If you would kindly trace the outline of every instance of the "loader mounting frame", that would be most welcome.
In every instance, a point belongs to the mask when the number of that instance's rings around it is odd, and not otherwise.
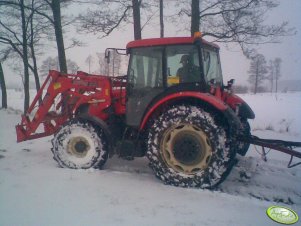
[[[16,126],[17,138],[17,142],[48,136],[57,132],[61,125],[62,125],[75,116],[76,111],[82,104],[93,104],[100,111],[111,105],[111,81],[108,77],[91,75],[83,72],[79,72],[75,75],[71,74],[64,74],[54,70],[50,72],[26,113],[21,116],[22,118],[21,123]]]

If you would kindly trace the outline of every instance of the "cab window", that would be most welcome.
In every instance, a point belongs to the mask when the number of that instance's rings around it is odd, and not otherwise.
[[[131,56],[130,64],[128,73],[129,77],[128,81],[134,89],[140,89],[146,87],[154,88],[155,87],[163,87],[162,70],[162,48],[152,47],[147,48],[142,48],[132,49]]]
[[[197,46],[193,45],[179,45],[175,46],[170,46],[166,47],[167,65],[167,85],[169,86],[178,84],[182,83],[186,83],[201,82],[201,73],[199,61],[199,55]]]
[[[222,74],[219,56],[217,50],[203,49],[202,53],[203,59],[203,63],[205,79],[207,83],[208,83],[213,80],[218,84],[220,84],[220,86],[223,82],[222,78]]]

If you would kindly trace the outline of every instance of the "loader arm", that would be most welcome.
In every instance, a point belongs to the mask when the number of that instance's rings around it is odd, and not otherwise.
[[[38,92],[26,113],[20,117],[22,117],[21,123],[16,126],[17,138],[17,142],[28,140],[51,135],[55,133],[59,128],[62,125],[68,120],[73,117],[77,108],[83,104],[89,104],[96,105],[100,112],[111,105],[111,81],[109,77],[103,76],[88,75],[82,72],[75,75],[67,74],[63,74],[57,71],[50,71],[46,79],[41,88]],[[40,103],[39,100],[43,100]]]

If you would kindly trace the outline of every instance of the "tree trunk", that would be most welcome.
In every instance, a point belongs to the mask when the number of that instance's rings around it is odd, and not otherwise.
[[[274,86],[273,88],[274,82],[274,76],[273,78],[274,75],[272,71],[272,73],[271,77],[272,75],[271,80],[271,93],[273,93],[273,90]],[[273,70],[273,69],[272,68],[272,70]]]
[[[27,32],[26,28],[27,26],[25,17],[24,0],[20,0],[21,22],[22,20],[22,41],[23,57],[24,75],[24,96],[25,94],[24,101],[24,113],[26,113],[26,112],[29,107],[30,96],[29,91],[29,75],[28,64],[29,66],[28,59],[28,54],[27,45],[28,47],[27,40]]]
[[[199,31],[200,19],[200,0],[192,0],[191,5],[191,36],[193,36],[195,32]]]
[[[33,63],[33,70],[35,81],[35,82],[37,93],[40,89],[40,82],[38,73],[37,64],[35,53],[34,44],[34,39],[33,41],[34,37],[33,24],[33,14],[30,19],[30,30],[31,28],[30,45],[31,52]],[[40,102],[42,101],[40,97]]]
[[[258,83],[259,69],[259,65],[258,67],[259,63],[257,58],[256,65],[256,70],[255,81],[254,94],[258,93],[257,92],[258,87]]]
[[[0,81],[2,96],[2,108],[7,108],[7,97],[6,86],[5,82],[4,73],[3,71],[1,61],[0,64]]]
[[[32,45],[30,46],[31,50],[33,59],[32,58],[33,62],[33,69],[35,70],[33,70],[35,81],[37,93],[40,89],[40,82],[38,72],[36,59],[35,54],[34,46]]]
[[[160,37],[163,38],[164,36],[164,22],[163,18],[164,20],[163,13],[163,0],[160,0]]]
[[[133,13],[134,27],[134,39],[137,40],[141,39],[142,38],[141,33],[141,27],[140,10],[140,3],[142,3],[137,0],[132,0]]]
[[[60,71],[64,73],[67,73],[67,66],[65,52],[63,36],[62,28],[61,23],[60,1],[61,0],[52,0],[52,7],[54,23],[55,33],[57,46]]]

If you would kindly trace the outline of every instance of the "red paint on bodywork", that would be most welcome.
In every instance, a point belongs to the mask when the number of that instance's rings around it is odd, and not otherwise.
[[[222,99],[225,103],[229,105],[231,109],[232,108],[235,112],[236,107],[241,104],[246,102],[238,96],[232,93],[223,92]]]

